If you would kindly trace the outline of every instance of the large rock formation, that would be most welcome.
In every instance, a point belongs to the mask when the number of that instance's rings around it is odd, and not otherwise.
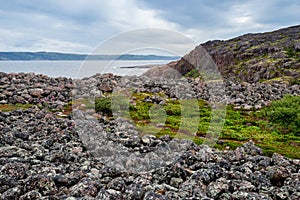
[[[295,26],[286,28],[271,32],[254,34],[248,34],[224,41],[219,40],[209,41],[198,46],[188,54],[178,61],[171,63],[164,67],[164,69],[168,67],[174,69],[184,76],[187,75],[195,68],[202,70],[202,65],[198,63],[199,58],[204,56],[203,49],[204,48],[216,64],[221,74],[225,78],[235,78],[241,81],[252,82],[256,82],[268,80],[277,81],[283,81],[287,83],[299,83],[300,73],[300,26]],[[158,74],[154,72],[161,69],[153,69],[145,74],[151,76]],[[203,67],[205,71],[209,65]],[[196,66],[200,65],[200,69]]]

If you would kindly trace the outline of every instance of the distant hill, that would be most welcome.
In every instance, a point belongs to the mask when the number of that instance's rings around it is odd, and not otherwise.
[[[205,49],[209,54],[217,65],[219,70],[224,78],[233,78],[241,81],[252,82],[275,81],[300,84],[300,26],[294,26],[270,32],[243,35],[229,40],[219,40],[209,41],[198,46],[193,50],[178,61],[169,63],[167,66],[174,69],[184,76],[195,75],[193,72],[194,68],[192,64],[196,63],[201,55],[201,49]],[[160,75],[163,73],[158,73],[156,72],[166,70],[163,68],[159,69],[152,69],[147,72],[146,75]]]
[[[294,26],[266,33],[248,34],[225,41],[210,41],[201,45],[211,56],[215,62],[217,64],[222,75],[226,78],[234,77],[242,81],[253,82],[271,80],[276,81],[295,82],[299,83],[300,75],[300,26]],[[186,68],[188,64],[182,58],[177,64],[176,68]],[[197,46],[196,48],[192,51],[197,51]]]
[[[180,58],[178,57],[174,56],[170,56],[148,55],[134,55],[130,54],[118,55],[98,55],[76,54],[67,53],[49,52],[0,52],[0,61],[11,61],[16,60],[14,61],[21,60],[25,61],[36,60],[86,60],[84,59],[93,60],[176,60]]]

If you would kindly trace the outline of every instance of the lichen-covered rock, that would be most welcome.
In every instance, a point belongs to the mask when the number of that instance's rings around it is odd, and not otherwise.
[[[23,200],[32,200],[39,199],[43,196],[37,191],[33,190],[28,192],[27,193],[19,197],[21,198],[18,199]]]
[[[18,187],[11,188],[7,190],[2,194],[0,198],[1,200],[16,199],[21,195],[22,190],[20,186],[16,186]]]
[[[25,193],[27,191],[36,190],[44,196],[51,195],[55,195],[57,191],[57,188],[54,182],[51,177],[48,176],[43,174],[40,174],[29,177],[25,182],[24,185],[24,189]]]
[[[83,178],[79,183],[71,187],[69,191],[70,191],[70,195],[76,197],[83,197],[85,196],[96,197],[100,188],[100,184],[96,181],[92,180],[88,178]]]

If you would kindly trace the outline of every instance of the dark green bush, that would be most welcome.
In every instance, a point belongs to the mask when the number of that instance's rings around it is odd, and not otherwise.
[[[200,76],[200,74],[198,70],[196,69],[192,69],[192,70],[188,72],[185,76],[185,77],[189,77],[196,78]]]
[[[95,101],[95,111],[97,112],[101,112],[107,115],[112,116],[111,102],[111,98],[96,98]]]
[[[299,55],[300,57],[300,52],[290,47],[286,47],[284,50],[287,56],[291,58],[296,58],[294,59],[300,60]]]
[[[282,130],[284,129],[297,135],[300,135],[300,97],[298,96],[294,96],[288,95],[283,97],[283,99],[276,101],[273,102],[271,106],[265,109],[265,115],[269,120],[272,124],[277,124],[281,126]]]

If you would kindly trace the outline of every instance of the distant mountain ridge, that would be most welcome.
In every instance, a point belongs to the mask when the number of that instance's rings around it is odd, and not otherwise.
[[[176,56],[172,56],[150,55],[136,55],[132,54],[114,55],[96,55],[80,54],[70,53],[48,52],[0,52],[0,61],[14,61],[21,60],[25,61],[44,60],[98,60],[176,60],[180,58],[181,57]]]

